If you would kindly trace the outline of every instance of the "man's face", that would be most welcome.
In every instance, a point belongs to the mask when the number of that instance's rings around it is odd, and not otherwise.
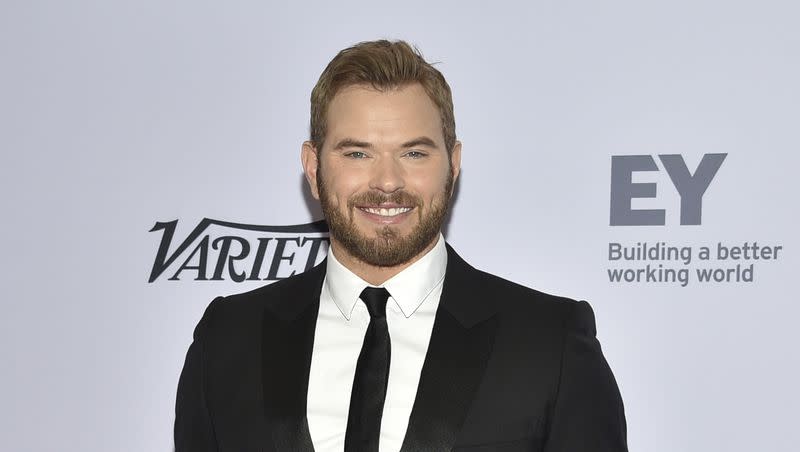
[[[419,83],[382,92],[360,85],[343,88],[332,100],[327,113],[327,132],[323,149],[316,150],[308,143],[304,144],[303,162],[313,195],[320,201],[331,231],[331,242],[338,258],[351,257],[372,266],[392,267],[412,261],[432,247],[443,223],[460,163],[460,143],[456,144],[450,159],[445,148],[439,111]]]

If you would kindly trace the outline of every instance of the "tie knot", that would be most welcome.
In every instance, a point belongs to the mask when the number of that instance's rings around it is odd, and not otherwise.
[[[366,305],[371,318],[381,318],[385,317],[386,308],[386,304],[390,294],[385,288],[366,287],[361,293],[360,298]]]

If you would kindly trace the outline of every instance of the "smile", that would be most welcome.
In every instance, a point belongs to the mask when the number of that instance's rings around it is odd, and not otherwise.
[[[407,212],[413,209],[409,207],[384,208],[360,207],[360,209],[368,213],[385,217],[393,217]]]

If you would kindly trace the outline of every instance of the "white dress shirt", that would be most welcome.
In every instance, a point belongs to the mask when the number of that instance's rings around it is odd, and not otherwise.
[[[307,415],[310,433],[316,452],[343,452],[351,392],[357,363],[370,318],[366,307],[359,297],[364,288],[370,285],[345,267],[329,251],[327,263],[327,271],[320,298],[320,306],[316,325],[309,380],[307,402]],[[391,355],[387,390],[381,425],[379,452],[394,452],[400,450],[406,432],[441,295],[447,260],[444,238],[440,234],[434,247],[427,254],[383,284],[390,294],[386,315],[391,345]]]

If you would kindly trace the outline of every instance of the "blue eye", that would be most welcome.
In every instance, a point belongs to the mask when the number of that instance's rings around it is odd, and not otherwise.
[[[417,159],[425,157],[427,154],[423,152],[414,150],[407,152],[406,155],[407,156],[413,159]]]
[[[366,158],[367,156],[364,152],[358,151],[354,151],[345,154],[346,157],[354,158],[355,159],[359,159]]]

